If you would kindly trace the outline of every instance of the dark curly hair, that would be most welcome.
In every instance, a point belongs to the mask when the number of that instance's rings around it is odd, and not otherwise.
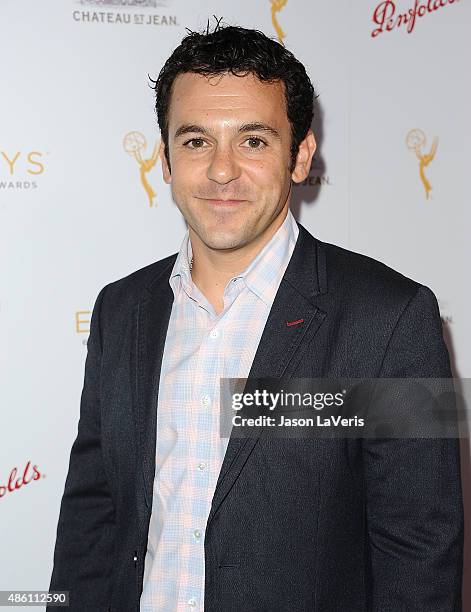
[[[216,25],[213,31],[209,32],[209,21],[205,32],[194,32],[187,29],[188,33],[166,61],[156,80],[150,79],[156,94],[156,112],[166,159],[170,167],[168,148],[168,113],[173,82],[179,74],[191,72],[210,76],[222,73],[231,73],[237,76],[255,75],[262,81],[282,81],[284,85],[288,120],[291,126],[291,172],[294,168],[299,146],[311,125],[313,117],[314,89],[304,67],[284,45],[268,37],[260,31],[236,26],[220,25],[221,19],[216,18]]]

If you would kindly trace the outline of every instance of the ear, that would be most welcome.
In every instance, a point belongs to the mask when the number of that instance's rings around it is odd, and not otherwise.
[[[291,175],[293,182],[299,183],[306,179],[309,173],[313,156],[316,150],[317,146],[314,135],[311,129],[309,129],[303,141],[300,143],[296,159],[295,167]]]
[[[164,181],[168,184],[172,183],[171,182],[171,174],[167,161],[164,151],[165,145],[164,141],[161,139],[159,151],[159,155],[161,162],[163,177]]]

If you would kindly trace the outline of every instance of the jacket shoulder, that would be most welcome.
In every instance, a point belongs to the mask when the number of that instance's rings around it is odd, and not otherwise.
[[[423,285],[385,264],[369,256],[346,249],[334,244],[318,241],[320,252],[324,251],[325,263],[329,289],[339,291],[346,297],[358,296],[362,299],[372,299],[378,302],[385,301],[389,303],[411,299]]]
[[[360,370],[384,376],[450,377],[448,356],[443,339],[442,323],[437,298],[430,288],[404,275],[383,263],[372,258],[328,243],[318,244],[318,249],[324,252],[328,289],[319,305],[329,312],[333,328],[338,338],[343,330],[344,343],[340,354],[357,355],[357,362],[360,368],[373,364],[374,370]]]

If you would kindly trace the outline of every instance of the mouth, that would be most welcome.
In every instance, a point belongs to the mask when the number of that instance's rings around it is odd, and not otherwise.
[[[210,204],[216,206],[236,206],[246,201],[247,200],[231,199],[206,199],[205,197],[205,201],[206,201]]]

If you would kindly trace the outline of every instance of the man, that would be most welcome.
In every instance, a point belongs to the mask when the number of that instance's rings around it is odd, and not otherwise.
[[[221,377],[319,378],[324,377],[451,377],[436,299],[430,290],[374,260],[319,241],[294,221],[289,209],[292,183],[306,179],[317,143],[311,130],[313,90],[304,68],[287,49],[257,31],[218,25],[213,32],[190,33],[168,59],[155,83],[163,175],[189,227],[179,252],[102,288],[93,310],[77,439],[73,445],[59,520],[51,589],[70,591],[71,610],[82,612],[204,610],[208,612],[263,611],[422,612],[460,610],[462,515],[458,443],[452,439],[325,439],[221,438],[219,434],[219,382]]]

